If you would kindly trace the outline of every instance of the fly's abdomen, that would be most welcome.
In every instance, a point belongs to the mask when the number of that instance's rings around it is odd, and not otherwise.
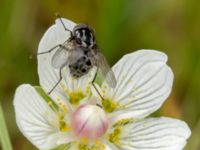
[[[78,78],[88,73],[91,68],[92,68],[92,64],[90,59],[88,57],[84,56],[82,56],[82,57],[75,62],[76,63],[70,64],[69,65],[70,73],[73,77]]]

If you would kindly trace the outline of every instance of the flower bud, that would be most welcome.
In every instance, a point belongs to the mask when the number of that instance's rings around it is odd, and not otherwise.
[[[92,139],[96,139],[102,136],[107,131],[108,125],[108,119],[105,112],[104,111],[101,107],[94,105],[82,105],[79,107],[73,112],[72,117],[72,127],[75,134],[80,137]]]

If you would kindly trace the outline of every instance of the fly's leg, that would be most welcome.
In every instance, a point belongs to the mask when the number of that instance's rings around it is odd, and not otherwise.
[[[57,49],[58,48],[64,47],[64,46],[60,44],[58,45],[57,45],[48,50],[44,52],[36,53],[30,56],[31,60],[34,56],[35,57],[38,55],[46,54],[51,52]]]
[[[59,79],[55,85],[53,87],[48,93],[49,94],[53,93],[52,92],[58,85],[61,81],[62,79],[62,69],[63,69],[65,65],[64,64],[61,68],[60,66],[59,73]]]
[[[37,55],[46,54],[52,52],[54,50],[56,50],[56,48],[61,48],[66,49],[65,46],[64,46],[60,44],[58,45],[57,45],[47,51],[39,53],[37,53]]]
[[[102,95],[101,95],[96,86],[94,83],[96,79],[98,71],[98,67],[95,73],[94,77],[92,81],[92,84],[98,94],[101,98],[103,101],[104,99]]]
[[[56,13],[57,18],[58,18],[63,26],[64,30],[70,32],[71,38],[72,36],[72,31],[66,28],[66,27],[60,15],[58,14],[60,13]]]

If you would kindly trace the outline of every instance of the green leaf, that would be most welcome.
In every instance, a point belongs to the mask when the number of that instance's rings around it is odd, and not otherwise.
[[[1,104],[0,105],[0,138],[3,150],[12,150],[11,142],[10,139],[9,134],[7,129],[5,120]]]

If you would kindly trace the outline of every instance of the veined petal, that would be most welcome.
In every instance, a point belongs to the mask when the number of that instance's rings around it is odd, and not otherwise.
[[[58,81],[59,79],[59,72],[58,70],[53,68],[51,63],[51,59],[55,51],[53,51],[50,53],[42,54],[38,55],[38,69],[39,81],[41,86],[45,91],[47,93],[51,90]],[[47,51],[57,45],[58,45],[59,42],[57,38],[57,28],[55,24],[49,28],[42,38],[39,44],[38,53],[39,53]],[[65,99],[65,94],[60,85],[57,86],[57,87],[52,93],[54,97],[53,99],[57,99],[57,98],[61,99]],[[64,82],[63,85],[65,85]]]
[[[64,78],[66,83],[67,89],[67,91],[68,89],[70,93],[71,92],[79,90],[86,92],[88,89],[88,93],[91,89],[91,85],[92,87],[91,83],[93,79],[95,74],[96,68],[94,67],[88,72],[89,73],[77,79],[74,79],[70,74],[68,66],[63,72],[64,72]]]
[[[105,150],[109,149],[107,150],[121,150],[120,147],[119,147],[116,145],[112,143],[108,142],[107,143],[108,147],[107,145],[108,148]]]
[[[142,118],[157,110],[162,104],[166,98],[167,98],[171,91],[173,80],[173,74],[170,68],[166,64],[167,60],[167,56],[163,53],[158,51],[152,50],[141,50],[124,56],[113,68],[117,81],[117,86],[113,89],[108,86],[105,82],[102,87],[107,89],[105,93],[106,97],[108,97],[118,103],[118,113],[121,114],[123,113],[126,117]]]
[[[58,85],[52,92],[50,96],[55,100],[59,100],[58,99],[62,101],[66,99],[66,91],[68,92],[67,94],[74,91],[81,90],[85,92],[88,86],[92,79],[91,79],[93,75],[86,75],[77,80],[72,78],[69,72],[69,69],[67,65],[62,71],[62,76],[64,80],[61,81]],[[42,87],[48,94],[48,91],[49,93],[59,80],[59,68],[53,68],[51,60],[53,56],[56,51],[56,49],[50,53],[42,54],[38,55],[38,72],[39,76],[40,84]],[[55,24],[50,27],[46,32],[42,38],[39,45],[38,52],[39,53],[47,51],[59,44],[63,44],[70,36],[70,32],[64,30],[64,27],[60,19],[57,19]],[[62,20],[66,28],[72,31],[74,26],[77,25],[74,23],[66,19],[62,18]],[[90,73],[94,74],[94,71],[90,71]]]
[[[70,36],[70,32],[65,30],[65,28],[71,31],[73,31],[73,29],[76,25],[77,24],[67,19],[63,18],[62,19],[62,23],[61,20],[59,19],[60,18],[56,19],[55,24],[56,22],[56,29],[57,39],[59,43],[57,44],[61,44],[65,42]],[[63,21],[64,25],[62,24]]]
[[[27,84],[23,85],[19,86],[16,91],[14,99],[14,105],[16,117],[17,124],[19,128],[25,137],[27,137],[37,148],[42,149],[49,149],[54,147],[58,144],[65,138],[67,143],[67,139],[66,134],[61,134],[59,131],[58,121],[59,121],[55,112],[49,107],[47,103],[37,92],[33,87]]]
[[[122,129],[122,134],[120,134],[119,139],[119,146],[124,149],[129,150],[182,150],[185,145],[187,140],[191,134],[191,132],[189,128],[185,122],[176,119],[166,118],[168,117],[163,117],[161,118],[151,118],[142,120],[137,122],[124,125],[121,129]]]
[[[115,149],[111,149],[111,146],[110,148],[107,144],[104,150],[113,150]]]

